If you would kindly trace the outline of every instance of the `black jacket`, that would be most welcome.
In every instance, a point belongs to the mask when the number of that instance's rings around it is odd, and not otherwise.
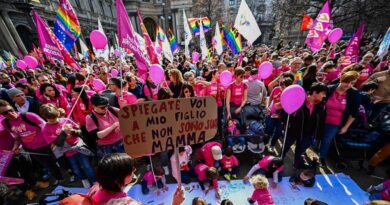
[[[303,137],[317,137],[317,136],[320,131],[319,127],[321,123],[320,122],[321,119],[324,111],[324,107],[322,103],[318,104],[314,106],[313,112],[310,116],[310,112],[306,105],[306,101],[297,111],[291,114],[290,114],[288,127],[287,134],[289,136],[299,137],[299,140],[302,140]],[[285,124],[287,123],[287,120],[288,114],[284,112],[282,112],[282,117]]]
[[[350,88],[352,89],[347,90],[346,98],[347,104],[342,116],[341,126],[345,125],[350,115],[356,119],[359,111],[359,107],[361,103],[361,96],[358,91],[354,88]],[[339,84],[335,84],[335,85],[328,85],[329,91],[325,100],[325,104],[335,91]],[[325,123],[325,120],[323,120],[323,123]]]
[[[27,96],[26,95],[26,99],[29,103],[29,105],[28,112],[29,112],[39,115],[40,111],[39,113],[40,107],[42,104],[41,102],[31,97]],[[17,111],[16,107],[15,103],[14,102],[13,106]]]

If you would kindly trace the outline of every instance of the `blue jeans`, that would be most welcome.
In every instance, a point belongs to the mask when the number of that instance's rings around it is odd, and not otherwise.
[[[95,173],[93,168],[89,160],[88,156],[78,153],[74,155],[66,158],[68,158],[68,159],[73,172],[80,180],[82,180],[86,179],[85,174],[86,174],[88,178],[91,182],[95,182],[96,180]]]
[[[97,155],[98,159],[100,159],[107,155],[114,153],[123,153],[125,152],[123,144],[123,140],[119,140],[119,141],[113,144],[107,145],[98,145],[97,148]]]
[[[268,134],[271,138],[270,146],[275,146],[276,143],[278,139],[282,134],[282,123],[281,119],[277,118],[271,118],[271,116],[267,116],[266,121],[265,133]]]
[[[235,141],[238,141],[233,138],[234,137],[229,137],[228,139],[227,137],[227,143],[229,147],[233,147],[235,145]],[[245,138],[241,136],[242,137],[236,137],[234,138],[238,139],[239,144],[242,145],[246,144],[245,143]]]
[[[326,158],[330,146],[334,137],[338,134],[339,130],[339,126],[333,125],[325,124],[324,134],[321,141],[320,148],[320,158]]]

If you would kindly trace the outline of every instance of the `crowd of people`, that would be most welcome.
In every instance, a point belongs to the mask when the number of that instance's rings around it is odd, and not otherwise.
[[[282,179],[284,164],[289,163],[285,158],[291,147],[295,144],[293,165],[295,170],[289,181],[295,186],[313,187],[318,166],[326,166],[332,143],[337,136],[347,137],[352,129],[361,129],[376,133],[374,143],[366,170],[369,175],[390,155],[389,122],[381,120],[383,115],[390,112],[390,54],[382,58],[375,57],[378,47],[367,36],[362,40],[359,63],[348,63],[343,53],[347,43],[342,41],[331,46],[327,45],[315,54],[305,48],[279,44],[276,48],[263,45],[251,46],[244,49],[242,59],[226,50],[222,55],[194,62],[179,51],[172,63],[163,58],[162,65],[165,71],[166,81],[156,85],[149,76],[143,79],[138,76],[136,62],[132,56],[126,57],[125,62],[112,56],[108,61],[101,58],[80,61],[82,70],[77,72],[59,62],[55,65],[48,63],[36,69],[25,70],[9,67],[0,71],[1,98],[0,103],[0,150],[15,153],[4,175],[24,179],[24,183],[16,187],[31,201],[36,197],[36,189],[62,184],[66,179],[72,182],[79,179],[84,188],[90,189],[88,197],[95,204],[114,204],[119,201],[123,204],[140,204],[123,192],[124,187],[136,181],[136,160],[125,154],[117,113],[121,107],[146,101],[207,96],[214,97],[218,105],[218,132],[213,140],[201,145],[179,147],[179,168],[174,156],[167,152],[158,153],[159,164],[148,166],[138,181],[142,186],[142,193],[147,194],[156,189],[158,194],[167,191],[166,176],[171,174],[177,181],[179,174],[183,183],[198,181],[201,188],[206,193],[215,188],[216,198],[221,198],[217,181],[222,177],[227,180],[240,179],[252,183],[255,191],[248,198],[248,203],[274,204],[269,189],[275,188]],[[264,130],[263,138],[267,148],[264,154],[245,176],[239,177],[238,167],[240,163],[235,155],[237,151],[245,149],[247,139],[245,136],[253,125],[252,120],[247,120],[253,115]],[[288,116],[281,106],[280,98],[283,90],[294,84],[301,85],[307,94],[304,104],[295,112]],[[370,187],[371,199],[390,201],[389,179],[382,184]],[[274,72],[266,79],[258,80],[259,66],[264,62],[272,62]],[[224,70],[233,73],[233,82],[228,86],[221,86],[220,75]],[[179,186],[173,197],[173,205],[184,202],[184,192]],[[305,152],[311,147],[319,156],[309,159]],[[99,89],[93,81],[99,78],[105,85],[105,89]],[[193,204],[208,204],[200,197],[193,199]],[[282,141],[283,145],[280,154],[276,154],[278,140]],[[121,68],[122,72],[117,77],[110,71]],[[233,204],[228,200],[223,200],[220,204]],[[272,178],[269,185],[267,178]]]

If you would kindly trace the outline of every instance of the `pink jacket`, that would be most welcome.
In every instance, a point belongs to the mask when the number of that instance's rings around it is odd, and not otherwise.
[[[215,161],[213,157],[211,152],[211,148],[214,146],[219,146],[222,150],[222,145],[220,143],[216,142],[207,142],[201,149],[199,155],[200,159],[202,159],[204,160],[206,165],[210,167],[214,166],[214,163]]]

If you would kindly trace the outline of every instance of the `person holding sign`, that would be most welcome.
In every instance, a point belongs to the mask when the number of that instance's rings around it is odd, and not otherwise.
[[[100,94],[95,94],[91,97],[91,101],[93,108],[93,110],[91,114],[87,116],[86,121],[86,128],[89,133],[89,137],[94,137],[97,141],[97,156],[100,158],[106,155],[117,152],[120,153],[124,153],[124,150],[122,136],[120,132],[119,125],[118,115],[119,109],[108,106],[108,99],[104,97]]]
[[[136,169],[135,160],[131,157],[126,154],[115,153],[104,157],[99,161],[97,169],[97,184],[91,188],[88,194],[85,198],[90,200],[92,204],[96,205],[117,204],[141,205],[142,203],[130,197],[124,192],[124,188],[128,185],[132,185],[136,182],[137,178],[135,174]],[[180,186],[175,191],[173,198],[172,205],[180,205],[184,200],[184,193]]]

